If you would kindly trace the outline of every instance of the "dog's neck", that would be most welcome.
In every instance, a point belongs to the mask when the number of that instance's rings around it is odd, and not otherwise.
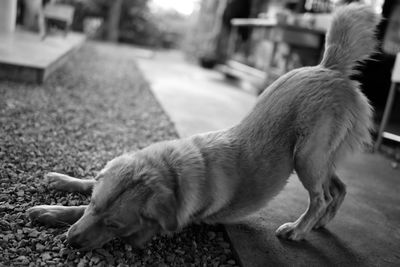
[[[224,186],[218,182],[224,179],[229,179],[229,174],[225,173],[224,165],[228,164],[230,166],[237,161],[234,151],[239,151],[233,149],[234,143],[227,135],[228,131],[221,131],[197,135],[187,139],[182,140],[178,142],[174,141],[170,142],[169,146],[173,148],[169,153],[168,159],[170,168],[173,168],[176,175],[177,190],[176,195],[180,204],[177,210],[177,215],[179,226],[183,227],[189,223],[202,221],[206,218],[216,213],[232,199],[233,190],[228,194],[219,195],[215,190],[225,190],[219,187]],[[219,164],[215,164],[218,160]],[[214,176],[219,176],[218,179]]]
[[[168,177],[162,177],[162,179],[166,179],[170,181],[167,183],[175,188],[169,188],[174,192],[178,205],[176,208],[176,214],[179,227],[183,227],[192,221],[193,215],[197,212],[200,207],[201,191],[203,190],[198,186],[204,183],[206,166],[205,165],[204,160],[198,147],[194,145],[189,139],[186,139],[177,141],[175,140],[164,143],[164,148],[159,155],[165,161],[167,161],[165,165],[168,169],[165,173],[169,173]]]

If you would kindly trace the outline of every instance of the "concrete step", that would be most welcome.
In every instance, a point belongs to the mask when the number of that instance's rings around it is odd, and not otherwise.
[[[42,40],[40,34],[18,28],[13,34],[0,34],[0,79],[7,79],[17,81],[41,83],[45,81],[55,70],[62,66],[72,53],[82,45],[86,39],[85,35],[73,32],[69,32],[65,37],[62,35],[51,35]]]

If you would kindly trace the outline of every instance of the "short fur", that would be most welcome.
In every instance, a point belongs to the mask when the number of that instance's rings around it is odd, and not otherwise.
[[[31,218],[47,223],[57,223],[69,214],[72,221],[78,220],[68,231],[68,241],[74,246],[87,249],[100,245],[118,236],[139,246],[158,231],[175,231],[193,222],[220,223],[234,223],[259,210],[284,187],[290,174],[295,170],[309,194],[310,202],[307,211],[296,221],[282,225],[277,231],[278,236],[294,240],[302,239],[311,229],[325,226],[335,215],[345,196],[345,186],[335,173],[336,164],[345,155],[370,142],[371,108],[366,98],[361,92],[357,83],[350,78],[358,61],[366,59],[375,49],[374,29],[380,19],[368,6],[350,5],[337,11],[326,39],[326,50],[320,65],[296,69],[284,75],[266,89],[251,112],[241,123],[227,130],[196,135],[189,138],[154,144],[140,151],[123,155],[109,162],[94,181],[89,181],[94,188],[90,205],[80,207],[80,214],[74,206],[68,214],[68,207],[39,206],[29,209]],[[91,187],[71,177],[51,173],[47,176],[48,184],[57,189],[88,191]]]

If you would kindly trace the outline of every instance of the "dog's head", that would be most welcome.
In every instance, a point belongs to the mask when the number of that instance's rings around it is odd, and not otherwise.
[[[80,220],[71,226],[67,234],[67,240],[71,245],[84,250],[100,247],[113,238],[118,237],[135,246],[140,247],[153,236],[160,231],[170,232],[177,230],[178,226],[176,207],[177,205],[173,187],[160,164],[142,153],[137,153],[119,157],[111,161],[99,174],[92,194],[91,201]]]

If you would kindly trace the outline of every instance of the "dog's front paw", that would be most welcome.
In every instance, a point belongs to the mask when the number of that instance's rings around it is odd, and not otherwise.
[[[60,213],[63,210],[58,209],[54,206],[44,205],[38,205],[40,206],[35,206],[27,210],[27,214],[28,216],[32,221],[51,226],[58,226],[63,224],[59,219]]]
[[[298,228],[296,223],[294,222],[290,222],[282,225],[276,230],[276,235],[280,238],[296,241],[304,239],[305,233]]]
[[[62,174],[54,172],[49,172],[51,173],[46,174],[44,178],[44,182],[47,184],[48,188],[53,189],[64,191],[68,191],[71,192],[75,190],[75,178]]]

